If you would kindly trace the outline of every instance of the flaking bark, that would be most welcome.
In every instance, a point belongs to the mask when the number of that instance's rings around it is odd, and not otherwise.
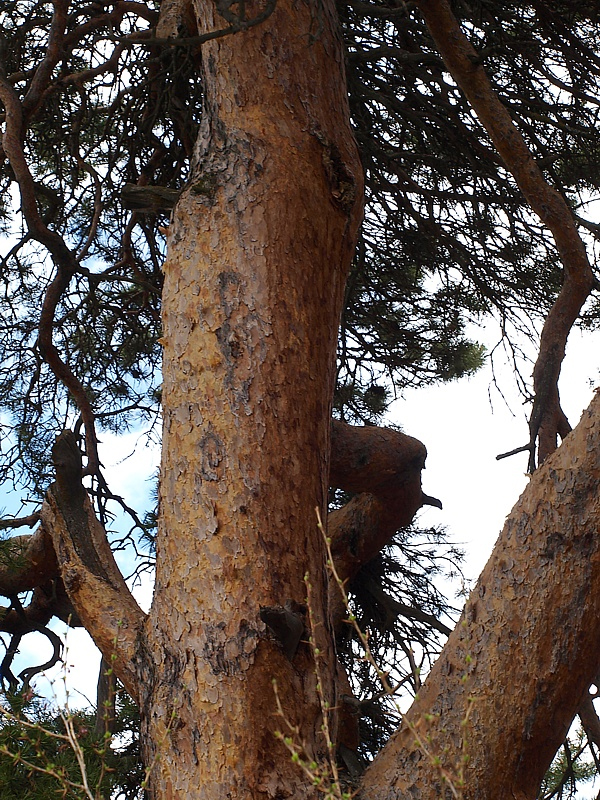
[[[311,757],[326,756],[313,657],[306,639],[291,643],[261,619],[261,609],[286,609],[306,600],[305,573],[311,576],[317,622],[313,634],[324,656],[322,686],[331,706],[335,706],[335,660],[326,610],[326,571],[314,507],[326,508],[331,410],[337,330],[362,204],[362,173],[348,119],[342,48],[334,3],[298,4],[282,0],[263,24],[203,45],[203,79],[206,95],[194,173],[175,210],[169,233],[163,297],[164,425],[156,585],[143,658],[142,734],[147,761],[160,755],[151,780],[155,798],[306,797],[314,793],[273,733],[287,724],[276,716],[272,681],[276,678],[283,708]],[[194,4],[200,36],[224,25],[211,1]],[[259,5],[245,7],[248,16],[261,12]],[[220,5],[229,16],[236,9]]]

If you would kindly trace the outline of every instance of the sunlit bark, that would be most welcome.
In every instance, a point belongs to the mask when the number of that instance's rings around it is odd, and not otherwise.
[[[309,796],[312,791],[273,734],[285,724],[276,716],[272,680],[277,680],[284,710],[313,756],[325,750],[311,651],[305,642],[290,653],[261,619],[261,610],[306,601],[305,573],[313,582],[317,638],[325,656],[324,687],[334,706],[335,663],[325,610],[326,589],[322,547],[314,508],[324,510],[327,494],[329,435],[337,327],[361,209],[362,174],[348,120],[342,54],[333,2],[317,6],[279,2],[268,21],[239,35],[221,38],[204,46],[203,58],[206,104],[194,175],[177,207],[169,233],[164,292],[164,430],[155,596],[148,627],[142,673],[142,726],[147,759],[160,755],[151,780],[156,798]],[[199,33],[223,25],[211,2],[196,3]]]

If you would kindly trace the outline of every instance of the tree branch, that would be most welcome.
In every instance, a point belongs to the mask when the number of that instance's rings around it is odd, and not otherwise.
[[[578,713],[583,727],[590,742],[593,742],[596,747],[600,749],[600,720],[594,706],[592,698],[588,691],[584,696],[583,700],[578,709]]]
[[[423,493],[421,485],[421,472],[424,467],[427,453],[425,446],[419,440],[395,430],[370,426],[352,426],[338,420],[332,420],[330,486],[357,493],[345,506],[329,513],[327,528],[336,569],[342,581],[351,581],[362,567],[383,549],[397,531],[411,523],[418,509],[425,505],[435,505],[441,508],[440,501]],[[337,586],[330,586],[330,612],[334,625],[338,626],[345,617],[346,611]]]
[[[23,101],[23,110],[26,117],[39,106],[53,71],[63,54],[62,50],[68,18],[68,0],[54,0],[53,4],[54,10],[48,38],[48,42],[45,54],[35,72]]]
[[[417,4],[447,68],[467,98],[534,212],[551,231],[564,268],[563,286],[546,319],[541,336],[539,352],[533,374],[534,388],[534,402],[530,420],[530,445],[529,472],[533,471],[556,448],[558,435],[563,439],[571,429],[560,406],[558,380],[569,333],[586,299],[597,284],[573,216],[562,195],[548,184],[521,134],[514,124],[508,110],[498,98],[481,64],[481,58],[462,31],[447,0],[418,0]],[[536,464],[536,439],[539,444]]]
[[[362,566],[370,560],[383,548],[398,529],[410,524],[417,510],[425,504],[441,506],[439,501],[424,494],[421,485],[421,472],[424,467],[427,453],[425,446],[419,440],[395,430],[370,426],[352,426],[338,420],[333,420],[331,453],[330,486],[357,493],[343,508],[333,511],[328,518],[328,531],[337,571],[342,580],[351,580]]]
[[[12,537],[0,543],[0,594],[9,597],[31,590],[59,576],[59,569],[51,537],[42,525],[32,534]]]
[[[146,616],[135,602],[115,562],[103,529],[94,514],[88,495],[81,483],[81,458],[74,433],[65,430],[57,439],[52,452],[58,480],[50,487],[42,509],[43,524],[51,534],[65,587],[76,611],[105,658],[114,664],[115,672],[133,698],[138,698],[139,690],[134,665],[139,636]]]
[[[93,409],[83,385],[62,360],[53,342],[54,315],[60,299],[78,268],[78,261],[61,236],[46,226],[39,213],[34,182],[23,152],[24,120],[23,108],[16,92],[6,79],[0,75],[0,99],[6,110],[5,130],[2,142],[4,151],[9,160],[19,187],[22,208],[30,235],[48,249],[56,268],[56,273],[45,294],[40,314],[38,344],[39,352],[58,380],[60,380],[72,395],[84,421],[88,462],[85,474],[95,474],[99,467]]]
[[[536,472],[506,522],[493,553],[467,603],[462,616],[406,718],[430,743],[432,753],[451,769],[463,763],[462,736],[467,738],[469,759],[465,772],[465,797],[534,798],[546,770],[563,739],[587,689],[600,670],[600,540],[596,532],[600,507],[597,488],[600,477],[600,395],[596,395],[578,426]],[[364,775],[364,784],[369,798],[409,797],[414,789],[422,799],[439,797],[434,765],[416,746],[414,731],[405,722]],[[490,730],[498,746],[490,749]]]

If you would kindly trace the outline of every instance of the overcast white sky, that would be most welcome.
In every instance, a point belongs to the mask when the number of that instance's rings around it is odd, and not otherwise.
[[[526,485],[527,452],[497,462],[496,455],[524,445],[528,439],[527,416],[530,406],[524,406],[509,366],[497,364],[496,371],[505,400],[492,385],[491,366],[487,365],[473,377],[446,385],[411,391],[393,404],[393,416],[406,432],[422,440],[428,448],[426,469],[423,474],[424,491],[443,500],[443,511],[428,507],[421,512],[425,524],[441,523],[447,525],[455,541],[464,543],[467,555],[466,572],[472,579],[479,575],[489,556],[506,517]],[[562,404],[573,428],[592,398],[594,387],[600,385],[600,335],[585,334],[575,331],[571,336],[561,376],[560,391]],[[494,340],[490,330],[488,344]],[[523,371],[528,374],[532,369],[525,367]]]

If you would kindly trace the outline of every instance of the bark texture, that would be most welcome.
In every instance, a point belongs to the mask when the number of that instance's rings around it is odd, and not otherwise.
[[[206,103],[194,174],[175,211],[164,270],[164,428],[156,586],[140,668],[143,730],[148,760],[159,755],[152,779],[155,798],[299,797],[312,792],[273,732],[286,726],[276,717],[272,680],[277,680],[283,707],[312,756],[324,750],[312,657],[306,640],[293,649],[264,620],[284,619],[286,609],[305,602],[304,574],[311,575],[318,621],[315,635],[329,663],[323,684],[332,704],[335,663],[326,617],[326,574],[314,507],[324,508],[327,491],[330,413],[338,321],[361,208],[362,186],[361,169],[348,121],[342,51],[334,3],[281,3],[265,23],[238,35],[217,39],[202,49]],[[195,3],[200,34],[223,26],[212,1]]]
[[[334,0],[279,2],[267,20],[251,27],[240,15],[263,17],[264,7],[225,0],[164,3],[158,38],[239,30],[206,43],[201,54],[205,105],[192,176],[174,210],[164,282],[164,428],[155,598],[148,617],[138,609],[120,575],[81,481],[82,467],[76,443],[64,435],[55,454],[57,477],[42,510],[43,531],[26,543],[19,586],[52,577],[49,586],[36,586],[27,624],[41,626],[66,603],[56,569],[81,620],[141,708],[142,739],[154,800],[310,797],[316,792],[273,736],[286,722],[276,717],[272,680],[277,680],[283,710],[310,758],[326,757],[314,663],[307,640],[304,575],[310,575],[316,625],[311,632],[321,652],[322,691],[334,709],[350,691],[342,671],[337,674],[322,544],[314,510],[326,506],[331,429],[330,416],[337,328],[361,207],[361,170],[348,120],[343,59]],[[600,401],[597,397],[578,428],[536,474],[511,516],[458,625],[401,728],[365,775],[362,786],[366,798],[438,798],[447,794],[441,775],[457,783],[466,741],[470,759],[465,774],[464,798],[534,798],[544,772],[600,663],[600,547],[597,540],[600,466]],[[538,398],[530,429],[543,457],[567,428],[553,393],[568,331],[591,285],[589,267],[561,198],[547,187],[444,0],[418,0],[441,52],[533,207],[554,232],[565,266],[565,287],[546,324],[535,380]],[[342,579],[350,579],[426,501],[419,478],[426,454],[422,443],[400,434],[334,423],[331,484],[360,494],[329,520],[332,545]],[[76,269],[72,254],[41,224],[19,138],[23,120],[13,87],[0,80],[0,95],[7,110],[5,147],[21,186],[24,211],[32,234],[52,252],[57,270],[44,301],[38,346],[57,376],[70,389],[85,419],[90,472],[97,463],[92,411],[83,389],[58,358],[52,338],[56,305]],[[67,5],[59,3],[48,69],[57,66]],[[42,83],[33,81],[25,110],[42,101]],[[20,621],[16,603],[4,618],[4,631]],[[344,744],[356,747],[356,729],[346,725]]]
[[[371,426],[352,426],[337,420],[332,420],[330,485],[355,494],[346,505],[330,513],[327,525],[332,554],[338,576],[344,582],[351,581],[362,567],[383,549],[397,531],[411,523],[418,509],[429,503],[441,508],[440,501],[422,493],[421,475],[428,451],[420,441],[399,431]],[[348,613],[336,583],[331,581],[329,593],[330,616],[337,634]]]
[[[425,504],[441,506],[441,502],[422,493],[421,474],[425,464],[427,449],[419,440],[395,430],[371,426],[355,427],[334,419],[332,426],[330,485],[356,494],[344,507],[329,514],[328,529],[336,568],[341,580],[351,580],[362,566],[370,560],[383,548],[398,529],[411,523],[417,510]]]
[[[465,800],[485,798],[535,798],[543,775],[566,733],[586,689],[598,673],[600,662],[600,546],[597,534],[600,512],[597,488],[600,480],[600,396],[596,396],[575,430],[536,472],[508,519],[488,563],[470,597],[461,618],[406,718],[417,728],[430,753],[450,775],[458,773],[465,744],[469,759],[465,774]],[[422,800],[444,796],[440,773],[421,747],[415,744],[415,734],[405,722],[365,774],[363,784],[366,797]],[[462,724],[470,708],[469,721]]]

